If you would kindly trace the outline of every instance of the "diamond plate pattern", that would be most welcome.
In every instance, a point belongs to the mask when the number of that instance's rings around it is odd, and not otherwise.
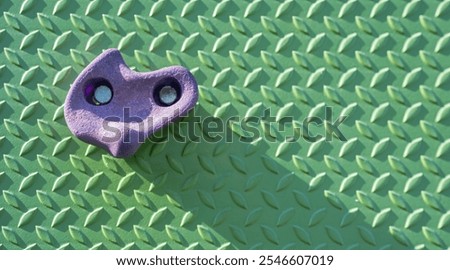
[[[0,249],[228,249],[232,248],[271,249],[446,249],[450,244],[449,117],[450,101],[446,91],[450,85],[450,67],[445,63],[450,54],[450,36],[446,31],[449,19],[450,1],[334,1],[235,2],[231,1],[112,1],[54,1],[28,0],[21,2],[8,0],[0,2],[0,61],[0,148],[2,159],[0,163]],[[128,64],[141,71],[177,64],[186,65],[199,81],[200,101],[195,110],[197,115],[226,119],[233,116],[259,116],[269,107],[279,122],[287,116],[294,116],[293,127],[300,127],[302,117],[322,116],[326,106],[333,106],[334,115],[349,115],[341,128],[348,141],[286,142],[271,143],[261,137],[248,144],[236,140],[232,143],[146,143],[133,158],[123,160],[112,158],[103,151],[74,139],[64,123],[63,102],[70,84],[81,70],[104,48],[119,47]],[[271,123],[263,121],[259,127],[261,132],[278,139],[281,135]],[[229,128],[235,138],[243,135],[244,130],[231,123]],[[186,130],[168,127],[168,137],[185,134]],[[190,122],[190,115],[181,121]]]

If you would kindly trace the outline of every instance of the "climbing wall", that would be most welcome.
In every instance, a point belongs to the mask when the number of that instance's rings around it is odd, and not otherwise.
[[[0,248],[5,249],[447,249],[450,244],[450,144],[448,128],[450,121],[450,35],[447,31],[450,17],[450,1],[399,0],[389,1],[266,1],[147,1],[141,0],[113,1],[99,0],[87,1],[1,0],[0,5]],[[182,65],[190,69],[199,83],[200,101],[188,116],[158,133],[154,142],[146,142],[135,155],[127,159],[114,159],[103,150],[84,143],[74,137],[67,128],[63,113],[64,100],[71,83],[86,65],[106,48],[119,48],[127,64],[139,71],[154,70],[171,65]],[[329,123],[310,127],[310,132],[324,136],[313,143],[298,135],[309,116],[324,119],[327,106],[332,109],[332,123],[341,115],[348,116],[339,127],[346,140],[337,139]],[[213,117],[225,122],[228,141],[207,142],[204,123],[196,120]],[[270,111],[270,117],[261,119],[255,126],[258,131],[251,142],[239,140],[248,132],[238,122],[227,119],[261,116]],[[179,142],[173,139],[187,134],[190,123],[203,138],[198,141]],[[296,135],[293,140],[285,140],[289,132]],[[280,130],[280,122],[285,123],[285,131]]]

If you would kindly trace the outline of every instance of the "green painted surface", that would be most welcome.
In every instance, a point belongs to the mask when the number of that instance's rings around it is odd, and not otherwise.
[[[0,4],[0,153],[0,247],[7,249],[87,249],[91,248],[172,249],[198,248],[337,249],[446,249],[450,244],[450,214],[449,139],[450,107],[448,91],[450,84],[450,37],[447,32],[450,15],[450,1],[286,1],[280,5],[274,1],[189,1],[84,1],[2,0]],[[348,141],[320,141],[313,143],[300,139],[292,143],[281,142],[284,133],[275,131],[276,143],[261,137],[251,143],[239,142],[240,126],[231,125],[233,143],[178,143],[171,139],[166,143],[145,143],[134,157],[124,160],[112,158],[104,151],[81,142],[72,136],[64,122],[63,103],[70,84],[85,65],[103,50],[118,46],[129,65],[141,72],[180,63],[192,70],[200,85],[200,98],[194,114],[203,117],[214,116],[223,120],[236,116],[259,116],[269,107],[277,121],[286,116],[293,116],[295,120],[290,126],[298,127],[306,116],[323,116],[326,106],[333,107],[333,120],[340,114],[349,115],[340,128]],[[187,127],[182,125],[179,131],[171,127],[168,137],[186,133]],[[264,122],[257,125],[261,135],[271,128]],[[181,122],[191,124],[194,111]],[[322,125],[313,131],[324,133]],[[274,122],[271,129],[276,131],[278,124]],[[195,124],[199,133],[202,125]]]

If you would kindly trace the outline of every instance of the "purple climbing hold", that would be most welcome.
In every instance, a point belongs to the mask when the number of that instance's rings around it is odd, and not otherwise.
[[[115,157],[126,157],[134,154],[142,143],[153,133],[178,117],[184,115],[195,106],[198,99],[198,93],[197,84],[192,74],[186,68],[179,66],[173,66],[150,72],[139,73],[132,70],[126,65],[118,49],[108,49],[101,54],[81,72],[72,85],[66,98],[65,105],[65,118],[69,128],[74,135],[83,141],[103,148]]]

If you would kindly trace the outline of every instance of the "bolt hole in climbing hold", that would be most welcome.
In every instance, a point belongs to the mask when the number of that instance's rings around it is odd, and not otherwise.
[[[85,97],[87,101],[91,104],[98,106],[105,105],[109,103],[112,100],[113,96],[113,89],[111,85],[107,80],[103,79],[96,79],[89,82],[85,88]]]
[[[154,89],[154,99],[159,106],[167,107],[172,105],[174,104],[180,99],[181,95],[181,89],[180,85],[176,79],[172,78],[166,78],[164,79],[158,83]]]

